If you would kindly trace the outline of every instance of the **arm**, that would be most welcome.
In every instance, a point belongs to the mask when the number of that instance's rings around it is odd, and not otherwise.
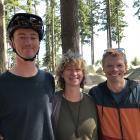
[[[3,138],[1,134],[0,136],[0,140],[4,140],[4,136]]]

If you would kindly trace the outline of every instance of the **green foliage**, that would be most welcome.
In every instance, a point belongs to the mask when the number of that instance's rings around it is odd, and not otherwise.
[[[115,1],[117,0],[112,0],[111,7],[112,7],[111,12],[111,22],[112,20],[111,25],[113,27],[112,30],[112,40],[115,41],[117,42],[115,43],[119,43],[119,41],[121,41],[124,36],[123,34],[124,28],[125,26],[126,28],[127,24],[123,19],[125,15],[124,12],[124,3],[121,1],[119,0]]]
[[[48,68],[51,64],[50,65],[51,60],[49,52],[46,52],[46,53],[43,59],[43,66],[48,66]]]
[[[15,13],[21,11],[19,12],[23,11],[21,12],[37,13],[36,8],[39,4],[40,1],[38,0],[6,0],[4,1],[5,9],[6,9],[5,14],[8,18],[9,20],[9,17]]]
[[[88,5],[85,4],[83,0],[80,0],[79,5],[79,19],[81,31],[80,30],[81,37],[82,35],[84,40],[85,36],[89,36],[90,35],[89,22],[89,16],[87,15],[90,15],[90,11]]]
[[[124,37],[123,33],[124,29],[127,25],[126,21],[124,21],[124,15],[125,17],[124,10],[125,5],[122,0],[110,0],[109,2],[110,12],[109,10],[110,14],[110,18],[111,34],[111,40],[115,41],[116,43],[120,43],[123,37]],[[103,8],[101,9],[100,10],[100,15],[101,23],[102,27],[99,30],[99,31],[102,30],[104,31],[107,30],[107,27],[109,23],[107,23],[107,8],[106,10],[107,6],[108,8],[106,0],[104,0],[101,4]]]
[[[79,22],[80,28],[81,42],[83,43],[85,42],[86,44],[85,39],[87,40],[87,39],[89,40],[91,38],[92,34],[91,26],[95,26],[99,24],[98,21],[99,17],[98,14],[99,4],[94,0],[80,0],[79,3]]]
[[[137,11],[135,13],[136,17],[137,15],[140,20],[140,18],[139,14],[140,16],[140,0],[134,0],[133,4],[133,8],[137,9]]]
[[[51,71],[52,69],[52,65],[56,65],[57,63],[57,61],[53,62],[54,59],[58,60],[57,59],[57,53],[59,49],[61,46],[61,25],[60,21],[61,23],[60,16],[60,8],[59,4],[61,3],[57,2],[49,3],[47,0],[46,5],[46,14],[44,15],[45,17],[45,30],[46,28],[45,34],[45,38],[44,36],[45,40],[44,39],[45,43],[45,50],[46,50],[43,60],[43,64],[44,66],[48,65],[47,66]],[[54,63],[56,64],[53,64]]]
[[[102,60],[97,60],[95,64],[95,66],[98,66],[102,64]]]
[[[139,61],[137,57],[136,56],[132,62],[131,60],[131,64],[135,66],[140,65],[140,59]]]
[[[6,26],[7,28],[7,24],[10,18],[16,13],[20,11],[21,12],[37,13],[36,8],[39,4],[39,0],[4,0],[5,10],[5,14]]]
[[[55,57],[56,61],[56,65],[57,64],[59,59],[57,55],[59,50],[61,49],[61,31],[60,2],[56,0],[51,1],[47,0],[42,1],[38,0],[4,0],[6,20],[6,26],[8,22],[8,21],[14,13],[21,11],[24,12],[36,13],[36,14],[40,12],[41,11],[36,11],[36,7],[43,1],[46,8],[44,15],[45,35],[44,40],[46,49],[46,53],[44,56],[43,61],[43,65],[46,66],[47,65],[51,70],[52,61],[52,57]],[[87,43],[86,41],[90,42],[92,37],[92,34],[96,34],[96,30],[92,32],[93,27],[97,27],[99,30],[97,31],[103,30],[103,31],[107,30],[107,23],[106,4],[106,0],[79,0],[79,7],[78,11],[79,21],[79,27],[80,31],[81,43]],[[121,41],[124,36],[123,32],[125,27],[127,26],[127,24],[124,20],[124,11],[125,5],[122,0],[110,0],[111,28],[111,39],[117,43],[121,42]],[[140,11],[140,1],[138,0],[134,0],[134,4],[133,7],[138,9],[137,10],[136,15],[139,15]],[[135,58],[132,63],[134,63],[136,66],[139,62],[137,58]],[[13,53],[9,52],[8,52],[11,58],[14,58]],[[95,65],[99,65],[101,62],[101,60],[98,60]],[[54,49],[55,50],[53,54],[52,53],[52,49]],[[51,14],[54,14],[54,18],[53,20],[53,15]],[[54,34],[51,33],[54,32]],[[54,10],[53,12],[51,11]]]
[[[8,69],[9,69],[14,65],[15,61],[15,53],[14,53],[12,48],[8,48],[7,50],[8,56]]]

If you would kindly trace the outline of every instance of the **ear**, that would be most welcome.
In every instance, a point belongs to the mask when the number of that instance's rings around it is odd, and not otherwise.
[[[129,65],[125,64],[125,69],[127,73],[128,67],[128,66]]]
[[[61,74],[61,78],[64,78],[63,73]]]
[[[12,46],[12,40],[9,41],[10,46]]]
[[[104,66],[102,66],[102,70],[104,73]]]
[[[9,43],[12,48],[16,48],[13,46],[15,46],[13,40],[14,39],[10,40],[10,42]]]

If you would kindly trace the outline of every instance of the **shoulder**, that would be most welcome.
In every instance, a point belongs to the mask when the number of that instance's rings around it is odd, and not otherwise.
[[[126,78],[127,82],[127,84],[126,88],[128,88],[132,91],[133,91],[137,90],[135,91],[140,92],[140,83],[134,80],[129,80],[131,79]]]
[[[5,72],[0,73],[0,77],[4,77],[6,75],[8,75],[6,74],[10,72],[9,71],[5,71]]]
[[[64,91],[60,90],[55,92],[55,96],[62,96],[63,92]]]
[[[128,79],[127,78],[127,82],[126,91],[128,89],[129,90],[128,93],[130,94],[128,94],[131,99],[132,99],[132,96],[135,100],[135,103],[136,101],[138,105],[140,102],[140,83],[136,81]]]
[[[53,75],[49,72],[43,70],[39,70],[39,72],[45,76],[50,77],[54,78],[53,77]]]
[[[43,88],[44,88],[49,95],[51,95],[51,98],[53,98],[55,90],[55,82],[53,77],[51,73],[41,70],[39,70],[39,72],[37,73],[39,73],[37,77],[38,82],[42,83]]]
[[[95,107],[95,102],[93,97],[86,93],[83,93],[83,96],[85,104],[88,104],[88,106],[92,106],[92,108]]]
[[[10,75],[9,71],[6,71],[0,74],[0,81],[3,81],[9,79]]]
[[[54,82],[54,79],[53,75],[49,72],[47,72],[43,70],[39,70],[39,79],[41,79],[49,82],[46,83],[50,83]]]
[[[87,93],[83,93],[83,97],[88,100],[93,100],[93,99],[91,95]]]
[[[134,80],[131,80],[127,78],[124,78],[127,80],[127,84],[128,88],[130,88],[132,90],[136,88],[139,88],[140,87],[140,83]]]
[[[54,95],[52,100],[53,102],[53,106],[57,104],[59,102],[61,102],[62,98],[62,90],[58,91],[56,91]]]
[[[96,86],[92,87],[89,91],[89,95],[91,95],[92,97],[92,95],[103,91],[106,87],[106,82],[106,81],[99,84]]]

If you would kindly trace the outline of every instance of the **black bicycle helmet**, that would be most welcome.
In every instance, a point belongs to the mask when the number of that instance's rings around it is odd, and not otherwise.
[[[38,16],[33,14],[25,13],[18,13],[14,15],[11,19],[7,27],[7,32],[9,36],[9,39],[11,39],[11,37],[12,37],[15,30],[19,28],[30,28],[36,31],[39,35],[39,40],[42,40],[43,39],[44,31],[43,21],[42,21],[41,17]]]

